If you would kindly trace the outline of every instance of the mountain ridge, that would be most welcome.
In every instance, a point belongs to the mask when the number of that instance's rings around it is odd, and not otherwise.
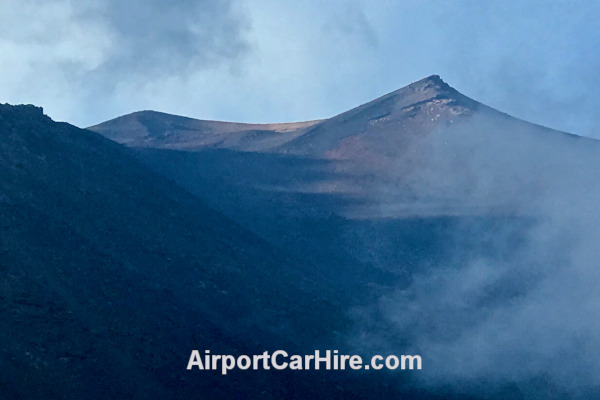
[[[179,149],[193,149],[206,146],[219,147],[234,147],[237,143],[261,134],[269,134],[275,137],[292,135],[321,122],[320,120],[282,123],[269,123],[261,124],[206,120],[201,120],[149,110],[131,113],[88,128],[93,131],[102,134],[115,141],[129,145],[144,147],[153,147],[157,145],[161,145],[166,148]],[[181,138],[185,139],[189,142],[181,144]],[[172,136],[179,140],[179,143],[174,141]]]
[[[420,132],[426,134],[441,125],[454,125],[482,113],[501,119],[528,124],[532,127],[571,136],[582,137],[516,118],[479,102],[461,93],[448,84],[438,75],[431,75],[351,109],[326,119],[294,122],[272,123],[253,123],[203,120],[148,110],[133,112],[87,128],[128,146],[194,151],[203,148],[225,148],[241,151],[278,152],[293,154],[340,158],[355,157],[354,151],[348,152],[347,147],[356,145],[353,141],[366,131],[394,130],[400,135],[410,136],[410,132]],[[383,151],[389,148],[388,138],[381,138]],[[323,131],[328,131],[327,136],[322,135]]]

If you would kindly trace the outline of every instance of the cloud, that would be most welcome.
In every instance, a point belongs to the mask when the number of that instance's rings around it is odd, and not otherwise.
[[[106,67],[109,71],[127,76],[128,73],[149,75],[159,77],[176,73],[187,75],[191,70],[216,65],[222,62],[236,59],[247,50],[247,45],[243,39],[243,32],[246,27],[240,18],[235,14],[230,1],[204,0],[181,0],[170,2],[152,0],[141,2],[106,1],[100,10],[93,10],[94,15],[97,11],[107,23],[118,45],[114,46],[111,59],[106,60]]]
[[[53,117],[85,126],[145,107],[194,117],[259,122],[312,119],[332,116],[431,74],[439,74],[456,89],[498,109],[551,127],[593,136],[599,123],[592,94],[600,90],[595,74],[600,66],[600,30],[596,29],[600,6],[589,2],[555,2],[541,6],[535,1],[482,2],[463,0],[447,4],[426,0],[414,2],[339,0],[324,3],[313,0],[291,3],[262,0],[180,0],[174,1],[58,0],[50,3],[38,0],[0,0],[4,12],[0,18],[0,47],[3,72],[0,78],[0,101],[31,102],[44,106]]]
[[[183,0],[166,2],[155,0],[135,2],[85,0],[81,1],[61,0],[52,3],[36,0],[3,0],[2,8],[7,11],[0,17],[0,47],[2,51],[3,75],[0,79],[4,100],[14,102],[37,102],[59,118],[74,118],[76,122],[95,118],[107,110],[98,110],[119,103],[124,87],[132,94],[142,92],[144,87],[152,82],[162,80],[168,81],[176,77],[185,80],[192,74],[216,68],[235,68],[248,50],[244,35],[249,26],[232,1],[202,0],[191,1]]]

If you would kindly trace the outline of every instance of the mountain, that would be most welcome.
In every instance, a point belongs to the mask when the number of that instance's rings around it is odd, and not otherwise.
[[[198,120],[151,111],[136,112],[88,128],[116,141],[132,147],[144,147],[179,150],[196,150],[204,148],[224,148],[243,151],[271,151],[334,158],[349,158],[353,155],[348,141],[357,142],[356,137],[363,137],[363,141],[370,141],[389,151],[390,140],[398,140],[408,134],[424,134],[439,124],[452,124],[470,116],[477,110],[486,107],[461,94],[442,81],[439,76],[434,75],[327,120],[277,124],[249,124]],[[394,135],[381,135],[385,130],[395,129]]]
[[[319,265],[327,258],[327,267],[319,272],[353,284],[365,285],[354,278],[357,271],[375,286],[394,281],[389,274],[397,275],[399,270],[413,269],[425,254],[433,260],[442,259],[450,250],[439,243],[451,242],[448,235],[455,236],[455,223],[467,230],[463,222],[510,224],[538,217],[545,212],[546,193],[557,193],[557,185],[572,180],[571,175],[579,176],[582,169],[595,171],[599,142],[529,123],[497,111],[463,95],[434,75],[329,119],[313,122],[286,133],[286,141],[259,151],[252,145],[245,147],[238,142],[229,148],[227,139],[199,146],[191,130],[180,132],[180,126],[229,125],[145,112],[118,118],[90,129],[126,144],[135,156],[157,172],[171,179],[208,204],[276,246]],[[132,117],[146,128],[129,130]],[[468,239],[477,242],[478,238],[466,233]]]
[[[275,398],[295,389],[309,393],[329,389],[289,377],[283,381],[270,373],[234,374],[226,381],[217,372],[196,375],[184,370],[192,349],[207,349],[224,354],[248,354],[281,348],[305,352],[328,341],[334,330],[343,330],[348,323],[344,316],[336,313],[336,290],[330,284],[306,280],[301,265],[253,233],[215,211],[173,183],[142,165],[123,147],[92,132],[50,120],[38,107],[0,105],[0,221],[2,225],[0,248],[0,288],[1,388],[3,398],[165,398],[179,398],[204,393],[208,396],[232,397],[257,396],[268,387]]]
[[[221,148],[243,151],[288,153],[328,159],[345,159],[364,158],[368,148],[378,157],[392,155],[408,144],[411,138],[426,136],[436,129],[458,125],[470,121],[474,115],[482,115],[509,123],[517,124],[542,132],[559,132],[516,119],[493,109],[463,95],[443,81],[438,75],[432,75],[353,109],[328,119],[291,123],[263,124],[252,124],[199,120],[152,111],[135,112],[88,128],[118,142],[137,148],[153,148],[192,151],[208,148]]]
[[[588,350],[598,345],[596,325],[587,322],[598,300],[593,287],[600,282],[596,273],[598,221],[595,205],[600,201],[600,142],[519,120],[467,97],[433,75],[329,119],[289,125],[250,125],[195,120],[151,112],[136,113],[88,128],[129,147],[131,155],[293,259],[312,265],[304,275],[315,282],[328,282],[338,288],[339,311],[353,321],[338,341],[369,354],[420,352],[429,367],[410,384],[430,397],[456,398],[597,398],[600,365]],[[406,386],[392,384],[394,395],[406,394]]]
[[[10,399],[31,398],[266,398],[557,399],[596,399],[600,393],[597,323],[598,252],[600,185],[600,142],[521,121],[460,94],[434,75],[327,120],[280,124],[246,124],[198,120],[149,111],[130,114],[84,130],[51,120],[38,107],[0,105],[0,315],[0,391]],[[212,354],[250,355],[282,349],[291,354],[311,354],[317,349],[364,356],[418,354],[424,358],[422,371],[235,371],[227,374],[185,370],[192,349],[210,350]]]
[[[263,190],[333,197],[348,204],[341,211],[335,203],[335,212],[351,218],[434,214],[479,213],[479,209],[490,207],[489,199],[464,198],[464,192],[479,190],[467,176],[483,166],[473,164],[470,154],[486,157],[492,145],[502,145],[510,140],[520,149],[515,155],[526,158],[529,147],[538,154],[550,154],[546,148],[563,145],[580,148],[595,146],[595,141],[564,133],[516,119],[466,97],[434,75],[329,119],[302,123],[253,125],[196,120],[152,112],[135,113],[88,128],[135,149],[175,150],[194,153],[210,151],[224,155],[220,159],[233,158],[227,170],[250,168],[248,176],[234,178],[246,186]],[[503,199],[494,199],[499,210],[512,206],[503,203]],[[443,180],[451,180],[460,190],[452,190]],[[452,178],[443,178],[439,173],[452,174]],[[245,159],[238,166],[235,157]],[[498,185],[498,192],[505,189]]]

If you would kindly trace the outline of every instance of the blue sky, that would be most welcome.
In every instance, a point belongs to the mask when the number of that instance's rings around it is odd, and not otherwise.
[[[600,91],[600,24],[600,2],[532,1],[322,1],[201,0],[147,1],[91,0],[0,0],[2,11],[0,18],[0,102],[41,104],[52,118],[86,126],[137,110],[151,109],[199,118],[253,122],[273,122],[315,119],[331,116],[435,73],[462,93],[505,112],[533,122],[579,134],[600,138],[597,95]]]

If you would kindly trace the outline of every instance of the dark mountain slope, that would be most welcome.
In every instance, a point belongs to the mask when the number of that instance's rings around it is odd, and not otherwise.
[[[1,105],[0,110],[0,276],[1,390],[9,398],[181,398],[199,393],[237,397],[272,388],[277,398],[295,385],[306,388],[303,383],[277,378],[273,374],[234,375],[227,381],[214,374],[196,375],[184,371],[191,350],[198,348],[234,354],[252,354],[275,346],[293,349],[313,348],[325,340],[331,330],[344,328],[343,316],[332,312],[333,292],[327,285],[307,281],[284,255],[251,233],[212,210],[176,186],[142,166],[120,146],[97,135],[62,123],[54,123],[38,107]],[[292,334],[303,328],[303,336]]]

